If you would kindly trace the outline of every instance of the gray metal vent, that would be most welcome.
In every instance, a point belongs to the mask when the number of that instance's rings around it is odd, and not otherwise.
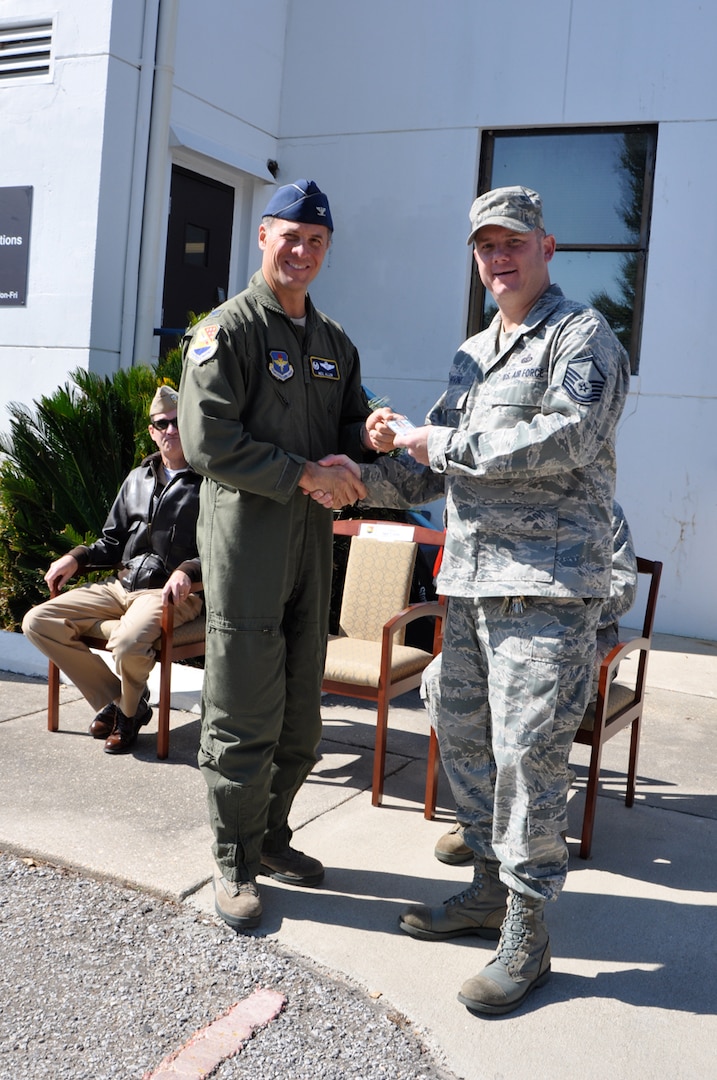
[[[53,21],[45,21],[12,26],[0,26],[0,81],[24,78],[42,78],[50,76]]]

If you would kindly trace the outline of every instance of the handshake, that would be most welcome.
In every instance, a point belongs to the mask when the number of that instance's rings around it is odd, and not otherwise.
[[[317,462],[307,462],[301,477],[299,486],[303,492],[328,509],[338,509],[343,506],[352,504],[366,495],[366,488],[361,479],[360,468],[356,463],[345,455],[330,455]]]
[[[361,479],[360,467],[346,455],[331,454],[317,462],[307,462],[299,482],[300,489],[326,508],[335,509],[351,504],[366,497],[366,488]],[[378,453],[386,453],[398,447],[404,447],[411,456],[423,464],[428,464],[427,443],[429,428],[414,428],[407,420],[386,406],[375,410],[367,419],[362,434],[362,442],[365,448]]]

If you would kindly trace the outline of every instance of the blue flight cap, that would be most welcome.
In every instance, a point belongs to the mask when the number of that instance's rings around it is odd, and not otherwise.
[[[333,232],[333,223],[327,197],[318,187],[313,180],[301,179],[279,188],[274,192],[261,217],[269,216],[314,225],[324,225]]]

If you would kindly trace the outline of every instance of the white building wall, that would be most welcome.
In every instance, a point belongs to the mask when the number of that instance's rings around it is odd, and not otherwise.
[[[30,401],[54,390],[78,366],[107,375],[132,362],[148,362],[158,349],[151,330],[160,324],[165,238],[172,161],[236,186],[238,194],[231,283],[239,290],[246,280],[250,249],[250,224],[272,179],[265,162],[276,157],[287,0],[265,0],[259,8],[248,1],[209,0],[199,16],[193,0],[161,0],[165,11],[176,9],[176,46],[171,60],[173,88],[168,125],[162,134],[163,182],[149,207],[144,204],[160,0],[60,0],[49,8],[44,0],[0,0],[0,26],[54,18],[52,80],[0,84],[1,185],[34,187],[27,306],[0,310],[0,428],[6,428],[7,404],[13,400]],[[161,244],[150,260],[149,282],[140,278],[149,233],[158,220],[163,231]],[[147,295],[150,312],[148,333],[136,351],[135,330]]]
[[[175,90],[172,107],[167,183],[169,191],[169,167],[172,162],[235,187],[236,199],[229,292],[241,291],[256,266],[256,225],[274,183],[266,162],[276,159],[282,94],[287,11],[289,0],[262,0],[260,7],[250,0],[212,0],[205,6],[202,19],[197,19],[196,5],[190,0],[180,0],[175,69]],[[161,282],[158,278],[158,305],[161,294]]]
[[[714,176],[717,165],[717,123],[713,122],[672,122],[660,126],[640,373],[632,382],[634,391],[624,414],[618,447],[620,495],[631,520],[638,550],[656,553],[665,563],[658,615],[660,629],[717,640],[717,573],[714,556],[717,521],[717,368],[710,359],[715,291],[715,268],[711,253],[717,250],[717,205],[703,194],[706,178]]]
[[[427,0],[336,6],[328,0],[307,0],[291,7],[284,84],[296,84],[316,26],[327,27],[327,53],[321,76],[298,97],[284,94],[280,150],[281,175],[314,175],[330,194],[336,227],[332,259],[313,289],[314,299],[342,321],[359,346],[366,384],[419,421],[441,391],[453,351],[465,335],[470,259],[465,243],[468,208],[475,194],[481,128],[647,122],[660,124],[640,376],[635,376],[618,437],[618,495],[630,518],[639,553],[666,562],[657,619],[660,631],[717,639],[717,568],[711,555],[717,536],[717,453],[711,432],[717,429],[717,367],[708,360],[715,279],[714,259],[717,203],[708,193],[717,168],[717,82],[711,50],[717,35],[717,10],[703,3],[674,0],[606,0],[598,5],[566,0],[539,5],[523,0],[512,4],[508,23],[500,7],[482,0],[453,0],[439,10]]]
[[[98,203],[96,209],[92,313],[88,366],[97,374],[108,375],[118,371],[123,337],[131,338],[135,305],[138,251],[140,246],[148,135],[147,110],[151,94],[154,49],[156,37],[156,3],[131,0],[119,19],[113,14],[105,84]]]
[[[87,364],[93,301],[94,256],[98,211],[111,7],[109,2],[86,5],[80,0],[69,0],[55,17],[53,81],[30,81],[14,86],[0,84],[0,144],[2,148],[2,186],[33,186],[33,196],[27,306],[0,309],[0,380],[2,405],[11,400],[28,401],[29,395],[49,392],[64,381],[67,371]],[[51,18],[54,10],[41,0],[0,4],[0,25],[26,20]]]
[[[711,553],[717,533],[716,458],[711,432],[717,429],[717,376],[709,355],[717,204],[710,192],[717,165],[717,84],[712,53],[717,34],[717,8],[698,0],[513,1],[509,14],[489,0],[391,0],[261,0],[205,0],[199,13],[192,0],[178,0],[178,22],[164,184],[154,212],[166,215],[172,161],[235,185],[238,192],[230,287],[238,290],[259,261],[254,232],[268,194],[267,158],[279,161],[278,182],[311,176],[328,192],[336,225],[334,246],[312,293],[316,303],[343,323],[361,351],[365,383],[419,421],[441,391],[453,351],[465,335],[471,255],[465,243],[467,212],[475,193],[482,130],[504,127],[650,122],[660,125],[640,376],[635,377],[619,435],[618,495],[629,514],[639,551],[666,561],[657,624],[664,631],[717,639],[717,571]],[[129,361],[136,315],[136,289],[147,99],[141,61],[156,0],[57,0],[56,76],[51,84],[0,88],[3,183],[35,186],[28,308],[0,310],[0,405],[50,392],[79,364],[103,371]],[[1,0],[0,19],[48,15],[41,0]],[[152,301],[158,318],[163,269],[163,251],[153,267]]]

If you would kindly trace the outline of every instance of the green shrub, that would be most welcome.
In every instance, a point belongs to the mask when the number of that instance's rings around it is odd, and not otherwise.
[[[9,630],[17,630],[25,611],[48,596],[43,576],[52,561],[79,543],[91,543],[99,535],[117,491],[129,471],[156,448],[147,429],[149,405],[158,385],[164,381],[177,388],[181,372],[181,351],[177,347],[154,367],[138,366],[104,378],[81,369],[71,372],[70,381],[51,395],[34,402],[34,410],[18,403],[10,405],[10,433],[0,438],[0,627]]]

